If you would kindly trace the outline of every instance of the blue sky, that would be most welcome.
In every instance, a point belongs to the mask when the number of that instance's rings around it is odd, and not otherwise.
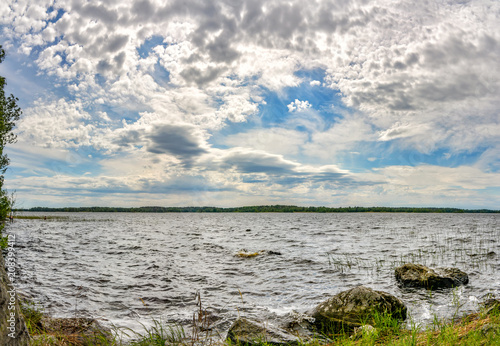
[[[15,192],[18,207],[50,206],[231,206],[273,204],[344,206],[434,206],[500,209],[500,23],[499,1],[437,1],[430,4],[407,1],[289,1],[204,1],[192,0],[92,1],[40,0],[36,1],[5,1],[0,4],[0,31],[7,58],[0,66],[0,75],[7,77],[7,91],[17,96],[24,113],[16,128],[18,142],[7,149],[11,162],[4,185]]]

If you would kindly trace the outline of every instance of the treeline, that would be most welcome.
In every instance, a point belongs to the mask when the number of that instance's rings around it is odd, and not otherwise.
[[[170,213],[177,212],[184,213],[188,212],[207,213],[230,212],[239,212],[244,213],[248,212],[259,213],[265,212],[302,213],[312,212],[315,213],[333,213],[366,212],[389,213],[500,213],[500,210],[476,209],[441,208],[395,207],[340,207],[336,208],[324,207],[304,207],[289,205],[268,205],[264,206],[249,206],[229,208],[211,207],[164,207],[154,206],[131,208],[109,207],[67,207],[57,208],[37,207],[26,209],[16,209],[16,211],[45,212],[121,212],[144,213]]]
[[[16,142],[16,135],[14,132],[15,123],[23,113],[18,105],[18,99],[13,95],[6,94],[5,89],[7,82],[4,77],[0,76],[0,220],[4,220],[10,214],[14,201],[14,196],[9,194],[4,188],[4,174],[8,167],[10,160],[5,151],[5,147]],[[0,44],[0,64],[5,60],[5,51]],[[0,234],[4,225],[0,223]]]

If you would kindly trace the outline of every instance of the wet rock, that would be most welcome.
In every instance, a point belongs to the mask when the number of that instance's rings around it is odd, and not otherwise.
[[[315,320],[314,324],[316,328],[323,332],[332,333],[343,333],[352,334],[356,328],[366,324],[373,324],[375,314],[386,314],[391,317],[400,320],[406,319],[407,310],[402,301],[388,293],[381,291],[377,291],[363,286],[359,286],[340,293],[320,304],[312,310],[310,314]]]
[[[234,343],[242,345],[250,345],[267,343],[273,345],[298,345],[301,339],[282,329],[265,323],[249,320],[245,318],[238,318],[229,329],[227,337]]]
[[[318,340],[322,337],[316,334],[314,330],[314,325],[315,319],[308,314],[292,310],[281,322],[279,325],[281,328],[291,333],[300,337],[304,341],[315,339]]]
[[[421,287],[430,289],[449,288],[467,284],[469,280],[466,273],[455,268],[437,268],[433,269],[420,264],[408,263],[395,269],[395,275],[398,282],[405,286],[412,287]]]

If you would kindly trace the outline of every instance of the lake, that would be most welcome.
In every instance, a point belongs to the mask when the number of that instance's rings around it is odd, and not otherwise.
[[[197,294],[222,329],[226,328],[239,316],[253,317],[261,320],[271,320],[285,316],[293,310],[303,312],[335,294],[359,285],[388,292],[402,299],[406,304],[413,322],[425,325],[435,318],[451,318],[458,310],[460,314],[478,310],[477,303],[487,294],[500,294],[500,214],[312,213],[170,213],[164,214],[134,213],[21,213],[25,216],[58,216],[53,219],[18,219],[6,228],[6,233],[16,235],[18,290],[35,299],[45,311],[59,317],[90,316],[100,319],[107,325],[125,326],[140,331],[154,319],[189,326],[197,307]],[[419,263],[430,266],[456,267],[469,274],[470,283],[463,287],[432,292],[399,287],[394,276],[394,268],[408,262]],[[243,258],[236,255],[242,251],[249,253],[263,251],[254,257]]]

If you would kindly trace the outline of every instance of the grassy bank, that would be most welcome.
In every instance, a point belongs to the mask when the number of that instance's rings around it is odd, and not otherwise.
[[[432,325],[424,327],[415,325],[410,329],[405,328],[400,322],[385,316],[379,316],[376,320],[374,327],[358,331],[355,335],[331,335],[327,333],[311,340],[304,341],[299,345],[308,346],[333,345],[413,345],[500,345],[500,303],[496,301],[486,306],[480,312],[467,315],[455,321],[442,321],[436,319]],[[95,336],[68,334],[63,330],[48,332],[39,326],[44,315],[29,305],[23,304],[23,311],[30,333],[34,339],[33,345],[101,345],[114,346],[179,345],[210,345],[231,346],[237,344],[229,340],[219,341],[210,338],[208,334],[200,331],[200,324],[204,324],[203,315],[195,314],[192,329],[198,332],[190,334],[181,327],[164,324],[160,321],[154,321],[153,326],[145,329],[141,334],[125,328],[116,328],[107,335]],[[257,341],[255,345],[269,345],[266,343]]]

